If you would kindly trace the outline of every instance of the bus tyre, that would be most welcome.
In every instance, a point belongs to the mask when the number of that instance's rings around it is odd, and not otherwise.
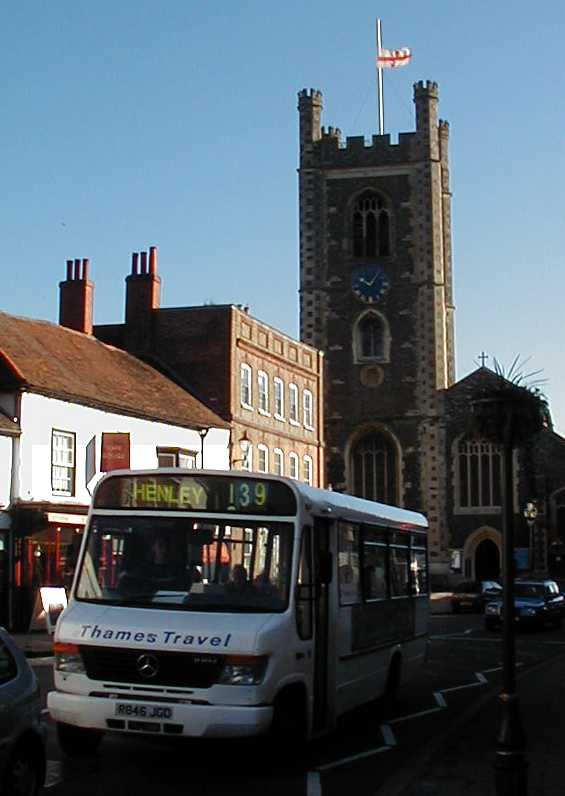
[[[59,722],[57,724],[57,731],[59,743],[62,750],[67,756],[72,757],[88,756],[94,754],[97,750],[103,737],[103,732],[99,730],[84,728]]]
[[[281,692],[275,699],[273,721],[271,727],[271,734],[274,739],[287,745],[292,745],[294,749],[300,749],[306,743],[306,719],[305,700],[301,690],[290,688]]]
[[[392,658],[389,669],[384,694],[384,701],[386,706],[389,707],[393,706],[397,701],[401,678],[401,658],[399,654],[395,654]]]

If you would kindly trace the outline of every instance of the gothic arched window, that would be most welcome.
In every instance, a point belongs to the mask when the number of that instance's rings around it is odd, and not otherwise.
[[[382,198],[372,191],[366,191],[356,201],[353,210],[352,222],[353,254],[357,257],[367,257],[386,256],[390,255],[390,223],[389,214]]]
[[[389,360],[390,350],[390,333],[386,318],[376,311],[370,310],[360,318],[354,328],[353,334],[354,353],[355,361],[360,363],[372,360],[381,362]]]
[[[484,439],[478,439],[466,437],[459,442],[457,450],[457,467],[458,503],[460,509],[488,509],[498,511],[502,504],[502,463],[501,446]]]
[[[382,433],[376,432],[371,432],[359,440],[352,449],[350,463],[353,494],[360,497],[385,503],[396,504],[398,499],[398,473],[396,449],[389,437]]]

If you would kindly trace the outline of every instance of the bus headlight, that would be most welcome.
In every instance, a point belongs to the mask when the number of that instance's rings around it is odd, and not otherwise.
[[[71,673],[85,674],[86,672],[78,645],[58,642],[54,644],[55,665],[55,669],[60,672]]]
[[[268,660],[268,656],[226,656],[224,667],[217,681],[221,684],[244,685],[256,685],[262,682],[265,672]]]

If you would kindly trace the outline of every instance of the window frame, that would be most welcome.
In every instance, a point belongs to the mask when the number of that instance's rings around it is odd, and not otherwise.
[[[299,467],[300,463],[298,454],[292,450],[288,455],[289,465],[289,477],[295,480],[299,480]],[[294,474],[292,473],[294,468]]]
[[[51,490],[53,494],[63,496],[72,497],[76,495],[76,432],[72,432],[57,428],[52,428],[51,435]],[[70,449],[72,453],[72,464],[70,465],[59,462],[55,462],[55,452],[63,450],[62,448],[57,448],[54,443],[56,436],[68,439],[72,441],[72,445]],[[70,471],[70,489],[60,488],[55,485],[56,481],[62,479],[56,478],[54,469],[55,467]]]
[[[258,406],[258,412],[263,415],[270,416],[269,407],[269,377],[266,371],[262,370],[258,370],[257,375]]]
[[[303,468],[303,476],[302,480],[306,483],[311,486],[313,485],[313,457],[308,454],[303,456],[303,463],[302,461]],[[308,472],[308,477],[306,476]]]
[[[289,423],[296,426],[300,425],[299,414],[299,388],[295,383],[291,382],[289,385]]]
[[[196,469],[196,461],[197,453],[196,451],[185,448],[170,446],[157,446],[156,451],[157,455],[158,467],[174,467],[186,469]],[[161,464],[159,461],[160,456],[172,456],[174,459],[174,463],[170,465]],[[192,462],[192,466],[187,467],[181,463],[181,457],[184,457]]]
[[[264,473],[269,473],[269,450],[267,446],[263,443],[259,443],[257,446],[257,472]],[[262,468],[261,466],[261,458],[262,454],[264,457],[264,463]]]
[[[285,420],[284,409],[285,411],[284,391],[285,383],[280,377],[274,377],[273,382],[274,410],[274,418],[283,422]],[[280,404],[280,413],[278,410],[278,404]]]
[[[303,423],[305,428],[312,431],[314,428],[313,422],[314,416],[314,404],[312,391],[308,389],[304,389],[303,394]]]
[[[277,475],[284,476],[284,469],[285,471],[284,462],[284,451],[280,448],[274,448],[273,453],[273,472]],[[280,462],[280,472],[277,472],[277,460],[281,461]]]
[[[253,404],[253,383],[252,370],[251,366],[246,363],[240,363],[240,402],[242,407],[251,411],[254,411]],[[249,401],[246,400],[245,393],[248,395]]]

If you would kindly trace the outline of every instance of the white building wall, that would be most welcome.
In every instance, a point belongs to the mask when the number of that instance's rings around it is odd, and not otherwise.
[[[12,467],[12,457],[13,437],[9,436],[0,435],[0,511],[9,504],[10,498],[11,471]]]
[[[100,467],[102,432],[130,433],[130,464],[133,469],[157,467],[156,447],[177,447],[194,451],[197,456],[197,465],[200,466],[201,437],[197,431],[163,423],[130,417],[31,393],[24,393],[22,397],[20,422],[21,434],[18,499],[25,501],[48,501],[73,505],[84,505],[89,503],[90,497],[86,482],[86,448],[92,438],[96,436],[96,475],[88,484],[90,491],[101,476]],[[51,441],[53,429],[76,433],[76,488],[74,497],[64,497],[53,495],[51,487]],[[229,469],[229,430],[212,428],[204,439],[204,466],[208,469]]]

